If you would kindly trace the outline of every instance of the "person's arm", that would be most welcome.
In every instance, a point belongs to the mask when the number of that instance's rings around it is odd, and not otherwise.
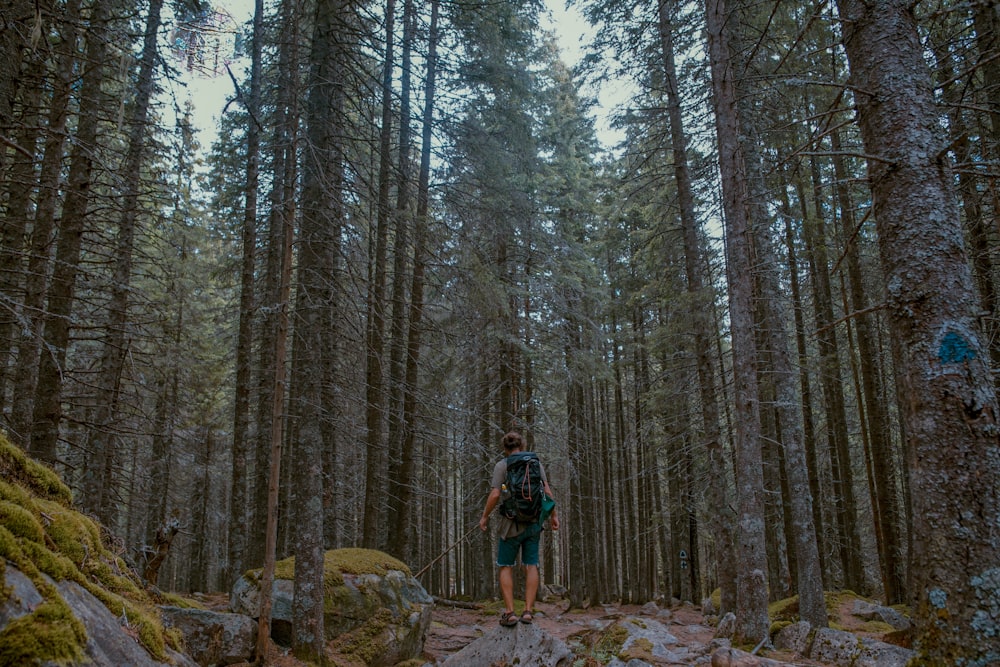
[[[559,520],[557,514],[557,510],[555,506],[549,516],[550,528],[554,531],[559,529]],[[547,481],[544,484],[545,493],[554,500],[554,495]]]
[[[480,528],[483,532],[487,530],[489,518],[499,501],[501,493],[500,488],[492,488],[487,500],[484,510],[479,523]]]

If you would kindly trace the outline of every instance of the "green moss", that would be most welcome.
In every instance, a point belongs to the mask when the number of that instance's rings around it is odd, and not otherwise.
[[[183,631],[179,628],[173,627],[164,630],[164,637],[167,645],[173,650],[181,653],[185,652],[185,648]]]
[[[328,591],[343,584],[343,574],[361,575],[366,574],[384,575],[390,570],[397,570],[410,574],[410,569],[406,564],[391,556],[376,550],[356,548],[328,550],[324,555],[324,586]],[[293,580],[295,571],[295,556],[276,562],[274,579]],[[259,582],[263,569],[254,569],[245,573],[246,577],[254,582]]]
[[[56,581],[68,579],[76,581],[79,577],[79,572],[69,559],[57,553],[50,551],[40,544],[32,542],[25,542],[21,544],[25,557],[35,565],[39,571],[46,574]]]
[[[13,562],[17,563],[24,559],[23,551],[16,537],[4,526],[0,523],[0,556]]]
[[[54,471],[46,466],[30,458],[19,448],[14,445],[4,436],[0,436],[0,477],[12,481],[38,496],[58,502],[66,507],[70,507],[72,502],[72,495],[69,487],[65,485]]]
[[[117,617],[121,619],[136,632],[141,643],[155,658],[162,661],[166,659],[164,634],[164,630],[158,614],[152,607],[137,601],[133,601],[86,580],[78,582],[97,598]]]
[[[651,662],[656,659],[653,654],[653,645],[651,641],[645,638],[637,638],[630,646],[627,650],[623,650],[619,656],[620,660],[627,663],[634,659],[637,659],[646,662]]]
[[[166,660],[165,633],[151,598],[138,583],[138,577],[123,561],[105,546],[100,526],[89,518],[71,509],[71,493],[52,470],[30,459],[0,434],[0,556],[0,560],[8,559],[31,580],[45,601],[32,613],[11,624],[0,637],[0,666],[22,664],[24,656],[37,654],[39,661],[66,662],[83,655],[86,638],[84,627],[73,615],[55,588],[42,577],[43,573],[57,581],[68,580],[79,584],[104,603],[112,613],[126,621],[143,646],[158,660]]]
[[[27,506],[31,501],[31,496],[26,490],[21,487],[0,479],[0,499],[11,502],[18,505]]]
[[[180,608],[204,610],[208,608],[200,602],[174,593],[164,592],[159,593],[160,603]]]
[[[358,660],[365,664],[370,664],[385,651],[385,646],[380,640],[392,621],[392,615],[387,609],[381,608],[372,616],[365,621],[361,626],[334,640],[333,647],[336,652]]]
[[[617,656],[620,652],[629,635],[627,629],[617,623],[613,623],[601,633],[594,645],[594,650],[599,653]]]
[[[713,607],[716,611],[717,614],[721,608],[721,588],[715,588],[710,595],[710,600]]]
[[[75,618],[68,606],[58,596],[39,605],[32,613],[14,620],[0,633],[0,665],[9,666],[47,663],[66,664],[81,661],[84,657],[83,647],[86,642],[86,632],[81,622]]]
[[[23,507],[5,500],[0,500],[0,522],[16,537],[36,542],[44,542],[44,530],[41,524],[34,514]]]
[[[799,620],[799,597],[796,595],[791,597],[776,601],[768,605],[768,615],[772,622],[781,621],[793,622]]]
[[[769,627],[769,635],[772,639],[782,630],[786,627],[793,625],[793,622],[788,620],[784,620],[780,621],[772,621]]]
[[[401,561],[380,551],[368,549],[354,548],[327,551],[324,556],[325,568],[332,566],[344,573],[357,575],[362,574],[372,574],[383,575],[390,570],[397,570],[411,575],[409,567]]]
[[[12,588],[5,585],[6,569],[6,558],[0,558],[0,603],[7,601],[10,597],[12,593]]]

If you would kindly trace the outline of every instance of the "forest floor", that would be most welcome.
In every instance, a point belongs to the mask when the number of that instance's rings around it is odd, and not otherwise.
[[[688,647],[693,656],[710,643],[714,634],[714,628],[707,624],[699,608],[689,604],[678,605],[670,609],[666,617],[660,612],[654,613],[637,605],[603,605],[569,611],[566,601],[538,602],[535,622],[539,628],[569,645],[581,658],[586,656],[588,647],[595,643],[602,627],[618,619],[629,617],[654,618],[665,624],[678,641],[677,647]],[[474,609],[436,604],[433,611],[432,624],[427,637],[422,658],[431,664],[437,664],[498,626],[498,614],[494,602]],[[851,601],[844,601],[831,616],[831,624],[861,636],[884,640],[880,633],[866,631],[865,623],[851,614]],[[832,667],[828,664],[803,658],[790,651],[765,650],[759,655],[775,660],[806,667]],[[289,655],[287,650],[272,644],[269,664],[275,667],[306,667],[307,663],[302,662]],[[688,663],[666,662],[656,663],[657,667],[692,664],[693,658]]]

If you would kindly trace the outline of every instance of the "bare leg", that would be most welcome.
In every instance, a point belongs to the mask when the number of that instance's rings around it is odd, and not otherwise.
[[[508,566],[506,567],[500,567],[499,576],[499,580],[501,592],[505,606],[505,611],[514,612],[513,583],[513,568]],[[537,587],[537,567],[536,569],[536,589]]]
[[[525,610],[533,611],[536,598],[539,586],[539,569],[537,565],[529,565],[524,567],[526,572],[525,595]]]

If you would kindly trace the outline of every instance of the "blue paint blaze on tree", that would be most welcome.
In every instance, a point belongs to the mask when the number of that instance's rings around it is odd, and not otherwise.
[[[971,347],[966,339],[955,331],[948,331],[941,341],[938,354],[940,362],[944,364],[954,364],[972,360],[976,358],[976,351]]]

